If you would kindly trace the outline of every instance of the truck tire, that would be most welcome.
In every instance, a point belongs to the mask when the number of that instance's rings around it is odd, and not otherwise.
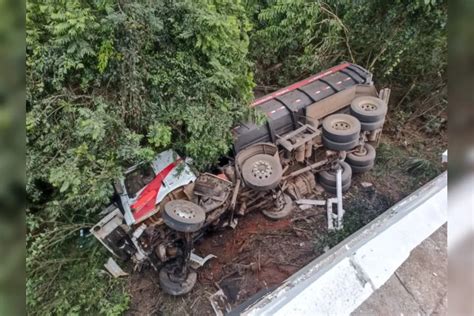
[[[181,280],[175,280],[171,274],[171,269],[166,264],[159,270],[159,283],[162,290],[166,293],[175,296],[183,295],[190,292],[194,286],[197,280],[197,274],[195,271],[191,270],[188,271],[186,276]]]
[[[242,177],[248,187],[261,191],[270,190],[276,188],[280,182],[282,177],[282,168],[280,162],[276,157],[264,154],[258,154],[245,160],[242,166]]]
[[[371,145],[366,143],[364,146],[362,153],[357,150],[353,152],[347,154],[345,161],[346,162],[350,165],[353,170],[354,168],[352,167],[358,166],[363,167],[368,165],[374,162],[375,161],[376,153],[375,148]]]
[[[323,136],[322,138],[322,142],[325,147],[330,150],[337,151],[345,151],[350,150],[357,146],[359,144],[359,140],[358,138],[349,142],[342,143],[340,142],[335,142],[331,140],[330,140]]]
[[[376,97],[370,96],[361,96],[354,99],[351,103],[350,108],[351,114],[362,122],[369,123],[373,122],[377,122],[384,119],[388,109],[386,103],[381,99]]]
[[[346,143],[351,142],[358,139],[361,129],[361,125],[358,119],[353,116],[346,114],[334,114],[326,117],[323,121],[322,128],[323,132],[323,136],[328,140],[335,142],[342,143]]]
[[[327,170],[329,171],[324,170],[324,171],[319,172],[318,177],[320,183],[323,183],[327,185],[332,187],[336,187],[337,183],[337,171],[335,170]],[[350,183],[352,175],[352,170],[349,164],[345,162],[339,162],[340,165],[342,169],[341,179],[342,183],[342,186],[344,186],[348,183]]]
[[[294,206],[293,205],[293,201],[289,195],[285,194],[284,195],[285,205],[279,210],[262,210],[262,213],[268,218],[274,220],[276,220],[284,218],[291,214],[292,211]]]
[[[331,186],[321,182],[320,184],[323,189],[327,192],[331,194],[337,194],[337,187],[335,186]],[[344,193],[348,191],[351,185],[351,182],[349,182],[342,186],[342,193]]]
[[[384,118],[380,120],[375,122],[360,122],[362,131],[372,131],[381,128],[383,125],[385,120]]]
[[[166,225],[172,229],[181,232],[195,232],[199,230],[203,225],[205,221],[205,210],[198,205],[190,201],[177,199],[170,201],[164,205],[164,212],[162,213],[162,217]]]

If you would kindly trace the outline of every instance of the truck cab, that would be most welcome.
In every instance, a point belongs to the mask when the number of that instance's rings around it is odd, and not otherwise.
[[[157,155],[154,160],[149,163],[144,163],[138,164],[126,170],[123,177],[115,182],[115,191],[119,196],[121,205],[123,209],[126,223],[131,226],[140,223],[159,212],[158,204],[171,192],[196,180],[196,175],[189,166],[186,160],[183,160],[177,153],[172,150],[167,150]]]

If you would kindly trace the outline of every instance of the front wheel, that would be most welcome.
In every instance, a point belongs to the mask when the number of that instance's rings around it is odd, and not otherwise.
[[[197,279],[197,273],[191,269],[187,269],[184,274],[180,272],[181,268],[177,267],[172,263],[168,263],[163,266],[160,270],[159,275],[159,283],[162,290],[166,293],[175,296],[183,295],[189,293],[192,289],[196,283]]]
[[[162,217],[166,225],[172,229],[179,232],[190,233],[198,231],[203,225],[205,221],[205,210],[198,205],[190,201],[177,199],[167,202],[164,207],[164,211]]]
[[[271,209],[267,210],[263,210],[262,213],[268,218],[274,220],[276,220],[284,218],[290,215],[293,209],[293,202],[290,196],[286,194],[284,194],[280,197],[282,200],[279,207],[277,206]]]

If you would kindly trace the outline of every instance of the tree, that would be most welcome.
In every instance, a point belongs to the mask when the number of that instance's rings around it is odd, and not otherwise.
[[[51,0],[43,1],[32,0],[27,3],[27,141],[28,255],[27,266],[29,275],[28,304],[39,313],[91,312],[89,305],[111,309],[108,304],[98,301],[104,288],[92,284],[97,277],[82,278],[76,268],[95,262],[82,250],[77,249],[77,235],[82,227],[90,225],[112,195],[111,179],[120,175],[124,167],[142,160],[151,159],[156,152],[171,147],[194,159],[197,167],[207,167],[229,150],[232,126],[238,121],[253,116],[248,104],[252,95],[253,79],[246,56],[248,49],[248,24],[243,6],[237,1],[224,0],[174,1]],[[87,301],[62,292],[76,292],[71,286],[71,274],[93,287]],[[84,259],[82,263],[60,265],[58,270],[44,263],[54,258],[65,263],[62,257],[74,254]],[[54,283],[52,289],[47,279]]]

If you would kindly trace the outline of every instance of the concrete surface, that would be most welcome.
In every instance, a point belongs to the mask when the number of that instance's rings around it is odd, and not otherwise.
[[[381,287],[377,290],[360,306],[351,314],[355,316],[378,315],[447,315],[447,230],[445,224],[413,250],[408,259],[398,268],[393,276]]]

